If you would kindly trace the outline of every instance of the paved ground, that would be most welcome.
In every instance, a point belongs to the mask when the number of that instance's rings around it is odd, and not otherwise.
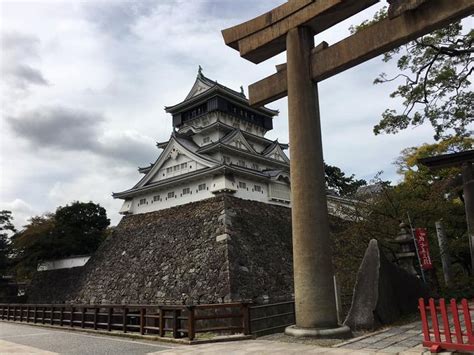
[[[109,354],[145,354],[168,355],[203,354],[227,355],[260,354],[356,354],[396,354],[409,355],[430,354],[425,349],[421,347],[420,326],[417,322],[407,325],[395,327],[331,347],[332,343],[315,340],[300,340],[280,334],[260,338],[256,340],[252,340],[194,345],[179,345],[141,340],[137,341],[127,338],[96,335],[30,326],[25,324],[17,324],[0,322],[0,354],[92,354],[96,355]]]
[[[170,345],[156,342],[139,341],[135,341],[131,339],[87,334],[79,332],[66,331],[29,326],[25,324],[16,324],[0,322],[0,354],[66,354],[70,355],[97,354],[97,355],[108,354],[112,355],[118,354],[146,354],[172,348]]]
[[[398,353],[410,351],[411,352],[416,351],[416,349],[412,349],[418,347],[422,343],[421,322],[414,322],[409,324],[390,328],[360,339],[355,341],[351,341],[335,346],[341,349],[347,349],[378,352],[385,353]]]
[[[190,354],[207,355],[246,355],[250,354],[255,355],[264,355],[279,354],[283,355],[292,354],[298,355],[309,354],[357,355],[375,354],[374,352],[361,350],[322,347],[297,343],[290,343],[262,340],[249,340],[247,341],[241,341],[233,343],[220,343],[197,345],[190,347],[182,347],[154,353],[154,355],[186,355]],[[412,351],[401,352],[402,355],[419,355],[423,353],[423,349],[419,348]],[[394,355],[399,353],[390,353]]]

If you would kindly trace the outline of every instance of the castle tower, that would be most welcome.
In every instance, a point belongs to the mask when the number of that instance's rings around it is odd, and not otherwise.
[[[289,160],[284,151],[289,145],[266,139],[265,134],[273,128],[272,120],[279,112],[266,108],[252,108],[242,90],[237,92],[205,77],[199,67],[197,78],[189,93],[183,101],[164,110],[172,115],[173,131],[168,141],[156,145],[163,150],[155,162],[146,167],[137,170],[144,175],[136,185],[126,191],[114,193],[112,197],[123,199],[124,203],[120,211],[121,214],[137,214],[155,211],[209,198],[224,192],[231,194],[238,198],[279,205],[290,206]]]

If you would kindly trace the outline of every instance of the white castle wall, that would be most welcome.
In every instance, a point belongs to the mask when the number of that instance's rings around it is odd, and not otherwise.
[[[72,257],[54,260],[42,262],[43,263],[38,264],[37,271],[42,271],[62,269],[84,266],[90,258],[90,256],[75,256],[77,257]]]
[[[212,192],[222,191],[224,188],[233,191],[233,195],[238,198],[282,205],[289,206],[288,204],[270,200],[269,195],[269,188],[267,183],[240,177],[235,177],[232,181],[222,175],[213,178],[211,177],[201,179],[148,193],[134,197],[132,201],[125,201],[124,205],[129,204],[128,212],[134,214],[145,213],[168,208],[213,197],[216,195]],[[206,184],[205,190],[199,190],[199,185]],[[183,189],[189,188],[189,193],[183,193]],[[169,193],[174,193],[174,197],[170,197]]]
[[[192,160],[185,155],[179,154],[176,159],[170,159],[164,163],[156,175],[153,177],[152,182],[164,180],[173,177],[198,170],[204,168],[204,166]],[[186,168],[183,168],[182,164],[186,164]],[[171,171],[167,170],[171,167]],[[178,169],[173,168],[176,166]]]

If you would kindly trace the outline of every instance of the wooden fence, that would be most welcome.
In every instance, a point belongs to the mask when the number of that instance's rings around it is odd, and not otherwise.
[[[54,326],[109,331],[117,331],[125,333],[138,333],[144,335],[153,335],[161,337],[184,338],[194,340],[197,333],[208,333],[229,334],[242,333],[246,336],[250,334],[249,304],[243,303],[224,303],[222,304],[194,305],[95,305],[37,304],[0,304],[0,319],[4,321],[11,321],[38,324],[46,324]]]
[[[249,313],[250,317],[250,333],[256,336],[260,336],[283,331],[287,326],[295,324],[295,318],[294,301],[290,301],[286,302],[282,302],[269,304],[255,305],[249,307],[250,309]]]

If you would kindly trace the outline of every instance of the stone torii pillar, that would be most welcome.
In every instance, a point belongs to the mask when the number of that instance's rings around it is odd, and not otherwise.
[[[390,17],[363,30],[330,47],[314,48],[313,36],[378,2],[377,0],[290,0],[267,13],[241,24],[222,31],[225,43],[240,52],[241,56],[255,63],[259,63],[286,50],[288,63],[277,66],[277,73],[251,85],[248,90],[251,105],[260,106],[288,95],[289,140],[291,148],[291,181],[293,252],[296,318],[296,325],[286,329],[286,333],[297,336],[333,337],[346,337],[350,335],[350,329],[337,325],[337,315],[332,277],[333,273],[332,255],[329,231],[320,120],[316,82],[322,80],[403,44],[436,28],[473,13],[474,5],[471,0],[457,0],[457,6],[452,6],[452,0],[439,0],[435,2],[424,0],[404,0],[411,3],[408,7],[398,1],[392,2]]]
[[[292,142],[290,166],[291,175],[294,283],[296,320],[296,326],[288,328],[286,332],[293,335],[332,335],[350,335],[350,330],[346,327],[338,328],[333,275],[334,275],[328,217],[320,119],[317,90],[317,85],[313,83],[308,74],[310,70],[310,53],[314,46],[314,36],[312,30],[306,26],[290,29],[286,38],[287,58],[289,141]]]

